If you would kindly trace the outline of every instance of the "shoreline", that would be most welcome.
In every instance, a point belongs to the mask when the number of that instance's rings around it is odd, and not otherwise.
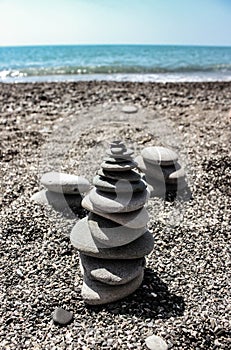
[[[0,72],[0,83],[47,83],[51,82],[55,83],[62,82],[87,82],[91,81],[106,82],[132,82],[155,83],[185,83],[196,82],[200,83],[213,82],[231,82],[231,72],[197,72],[189,73],[191,72],[163,73],[151,74],[147,73],[129,74],[124,73],[108,74],[95,74],[55,75],[27,76],[14,76],[10,77],[4,76],[3,72]]]

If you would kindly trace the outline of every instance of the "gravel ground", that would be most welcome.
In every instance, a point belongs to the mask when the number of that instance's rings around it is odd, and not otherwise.
[[[231,83],[191,83],[171,84],[94,82],[68,83],[0,84],[0,162],[0,205],[1,279],[0,294],[1,300],[0,349],[145,349],[145,338],[153,333],[163,337],[171,349],[188,350],[211,349],[227,349],[231,348],[229,331],[230,309],[230,159]],[[69,242],[70,230],[77,221],[86,214],[83,210],[76,213],[58,213],[30,202],[31,195],[40,189],[39,178],[44,171],[51,170],[66,171],[87,177],[91,182],[108,144],[114,137],[123,139],[127,145],[133,147],[137,156],[145,146],[160,145],[172,147],[179,153],[180,161],[186,169],[191,196],[177,196],[174,201],[151,199],[147,205],[150,215],[149,228],[155,235],[155,248],[148,258],[143,285],[132,295],[114,304],[97,307],[86,306],[80,296],[82,278],[80,273],[77,253]],[[57,306],[75,313],[73,322],[64,328],[53,324],[52,313]],[[126,115],[120,111],[124,104],[135,104],[139,109],[137,114]]]

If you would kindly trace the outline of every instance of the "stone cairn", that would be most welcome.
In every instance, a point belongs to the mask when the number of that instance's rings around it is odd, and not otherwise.
[[[175,193],[178,191],[182,191],[187,185],[185,178],[185,172],[178,162],[178,156],[173,150],[163,147],[148,147],[143,149],[140,156],[136,157],[135,161],[137,162],[139,168],[144,174],[144,178],[148,184],[148,188],[152,197],[156,196],[159,197],[164,197],[170,193]]]
[[[144,206],[149,196],[145,183],[141,180],[141,176],[133,170],[138,165],[132,160],[133,151],[127,148],[122,141],[114,141],[106,152],[107,154],[98,173],[93,180],[94,187],[82,201],[82,206],[90,211],[89,215],[75,225],[70,236],[71,242],[80,254],[80,265],[83,276],[82,296],[85,302],[92,305],[109,303],[123,298],[132,293],[142,284],[145,262],[144,256],[152,251],[154,242],[152,234],[147,230],[148,214]]]
[[[54,209],[58,211],[63,211],[76,208],[81,208],[82,194],[88,192],[90,188],[90,184],[88,180],[81,176],[80,176],[52,171],[47,173],[43,174],[41,178],[41,185],[46,188],[34,194],[31,198],[31,200],[44,205],[50,205]]]

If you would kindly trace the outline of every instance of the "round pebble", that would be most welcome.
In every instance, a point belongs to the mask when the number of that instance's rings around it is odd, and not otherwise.
[[[168,349],[168,345],[167,344],[161,337],[156,335],[153,335],[146,338],[145,343],[148,349],[153,350],[166,350]]]

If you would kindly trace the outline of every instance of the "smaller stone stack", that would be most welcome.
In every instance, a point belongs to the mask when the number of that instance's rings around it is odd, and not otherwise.
[[[49,172],[44,174],[41,178],[41,184],[46,188],[36,193],[31,197],[31,200],[44,205],[48,205],[52,206],[55,210],[60,211],[64,211],[69,208],[80,208],[82,199],[82,194],[89,191],[90,185],[89,181],[83,177],[64,173],[54,172]]]
[[[82,206],[89,210],[90,214],[85,218],[79,221],[72,230],[70,238],[72,243],[80,253],[80,262],[84,280],[82,290],[82,296],[85,302],[92,305],[109,303],[121,299],[135,291],[140,285],[143,279],[145,261],[144,256],[150,253],[153,248],[153,235],[147,230],[148,214],[144,206],[149,196],[145,183],[141,180],[141,176],[133,170],[137,164],[132,160],[133,151],[127,148],[123,142],[115,140],[107,151],[107,155],[93,181],[94,187],[82,201]]]
[[[178,156],[173,150],[163,147],[147,147],[142,150],[141,155],[134,160],[138,163],[138,168],[143,172],[151,194],[151,196],[165,197],[165,195],[171,193],[175,193],[178,191],[182,191],[187,185],[185,179],[185,173],[183,169],[178,162]]]

